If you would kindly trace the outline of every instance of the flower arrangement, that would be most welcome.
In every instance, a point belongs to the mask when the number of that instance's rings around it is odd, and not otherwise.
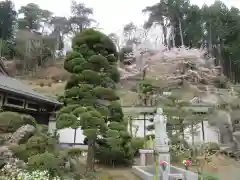
[[[183,160],[183,164],[186,170],[188,170],[188,168],[191,164],[192,163],[191,159],[186,159],[188,160]]]
[[[163,171],[165,171],[167,167],[168,163],[165,161],[160,161],[160,165]]]

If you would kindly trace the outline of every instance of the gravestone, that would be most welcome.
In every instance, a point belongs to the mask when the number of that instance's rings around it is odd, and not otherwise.
[[[170,171],[170,160],[169,147],[167,131],[166,126],[167,122],[165,117],[164,117],[162,108],[158,108],[155,116],[154,117],[155,136],[155,148],[158,155],[159,161],[158,159],[159,164],[161,161],[166,161],[168,165],[167,169],[164,171],[163,172],[161,168],[161,175],[163,176],[162,180],[168,180],[169,175]]]
[[[159,173],[157,175],[157,180],[198,180],[198,174],[195,173],[181,168],[175,167],[170,165],[169,141],[167,134],[167,130],[166,127],[167,121],[164,115],[163,114],[163,110],[160,108],[158,108],[154,117],[155,139],[155,148],[154,150],[145,150],[140,150],[140,154],[143,153],[150,153],[150,151],[153,153],[155,149],[158,154],[158,163],[162,162],[160,161],[165,161],[169,164],[164,172],[160,166],[157,168]],[[146,158],[143,158],[141,164],[141,166],[133,166],[133,173],[137,176],[141,178],[143,180],[152,180],[155,176],[155,169],[154,165],[145,165],[146,163]]]

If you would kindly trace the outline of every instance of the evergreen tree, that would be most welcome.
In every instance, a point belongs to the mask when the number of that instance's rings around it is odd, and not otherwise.
[[[3,41],[8,41],[13,40],[14,34],[14,27],[16,24],[16,16],[17,14],[14,8],[14,5],[12,1],[7,0],[5,1],[1,1],[0,4],[0,14],[1,12],[0,20],[1,24],[0,25],[0,39],[5,40]]]
[[[100,134],[103,138],[105,143],[101,143],[99,147],[97,156],[101,162],[103,157],[104,157],[112,163],[117,161],[116,158],[124,160],[131,159],[130,142],[130,137],[127,132],[127,126],[124,120],[121,106],[118,102],[119,98],[115,91],[116,87],[115,85],[119,80],[119,73],[117,69],[116,49],[114,44],[109,37],[98,31],[91,29],[87,29],[79,33],[73,38],[72,43],[73,51],[67,53],[64,65],[65,69],[72,74],[72,75],[66,85],[64,97],[64,102],[66,106],[59,111],[57,118],[57,128],[60,129],[69,127],[76,128],[81,127],[88,140],[87,170],[92,171],[94,167],[94,158],[95,154],[97,138]],[[115,154],[111,156],[114,152]]]

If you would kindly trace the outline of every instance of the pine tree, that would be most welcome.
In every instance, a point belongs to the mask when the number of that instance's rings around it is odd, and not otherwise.
[[[118,102],[119,98],[115,92],[116,88],[116,84],[119,80],[120,76],[116,65],[117,61],[116,57],[117,55],[115,46],[109,37],[98,31],[91,29],[87,29],[80,33],[79,33],[73,38],[72,43],[73,51],[67,53],[64,65],[64,68],[69,72],[73,74],[65,86],[64,102],[66,106],[61,109],[57,117],[57,128],[60,129],[69,127],[76,128],[81,127],[88,140],[87,172],[94,170],[94,163],[97,137],[101,135],[105,141],[104,145],[99,147],[98,152],[102,152],[107,148],[110,152],[112,149],[122,151],[123,154],[128,154],[122,150],[130,143],[130,137],[127,132],[127,126],[125,123],[121,106]],[[127,151],[130,152],[130,145]]]

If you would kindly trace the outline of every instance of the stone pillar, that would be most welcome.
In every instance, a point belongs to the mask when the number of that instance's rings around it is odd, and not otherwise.
[[[167,127],[166,129],[167,120],[165,116],[163,115],[163,111],[160,107],[159,109],[158,107],[156,115],[154,117],[155,136],[155,149],[158,154],[158,163],[160,163],[160,161],[166,161],[168,166],[167,165],[167,169],[164,171],[161,170],[162,173],[159,174],[162,175],[161,180],[169,180],[170,168],[170,163],[169,144],[169,140],[167,134]]]
[[[141,166],[145,166],[146,164],[146,157],[145,153],[141,152],[141,150],[139,150],[140,152],[140,164]]]
[[[157,137],[156,140],[156,150],[158,154],[158,163],[160,163],[162,161],[166,161],[168,164],[167,169],[161,173],[163,176],[162,180],[167,180],[169,179],[170,169],[170,158],[169,147],[168,145],[162,146],[157,145]]]

